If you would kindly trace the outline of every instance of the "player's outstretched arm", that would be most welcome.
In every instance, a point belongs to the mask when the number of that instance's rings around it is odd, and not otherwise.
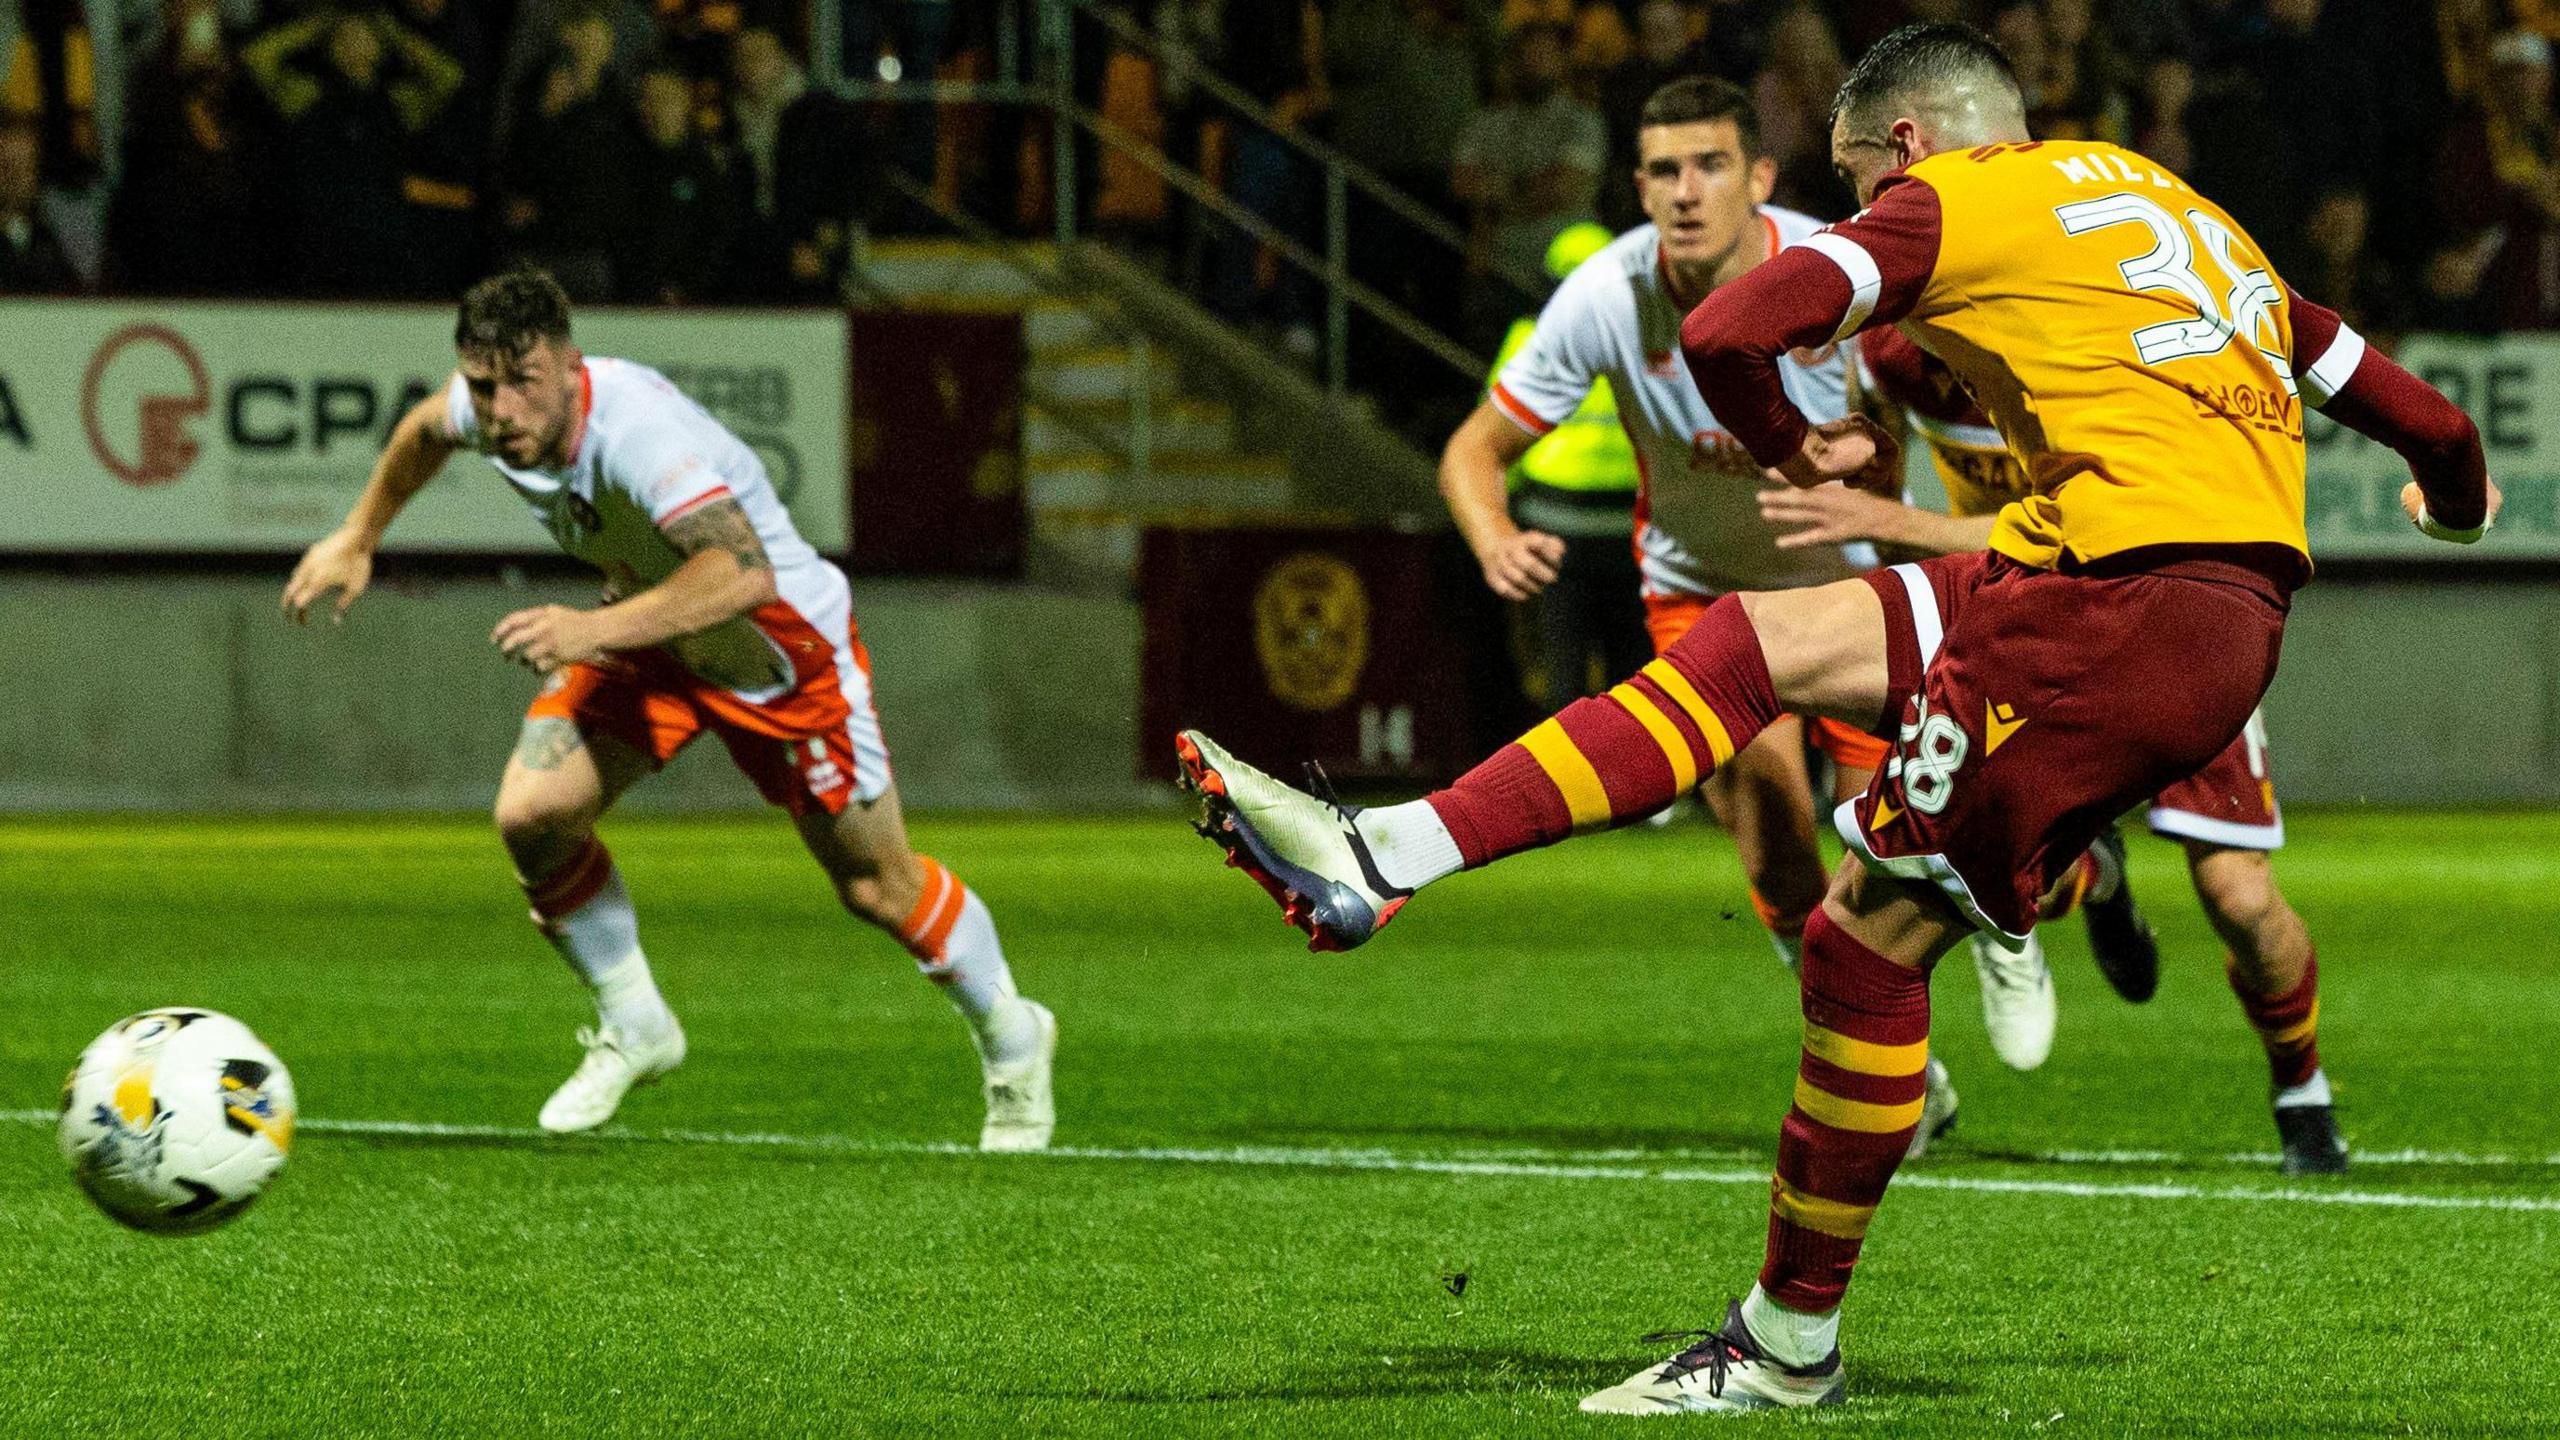
[[[1758,498],[1763,519],[1785,531],[1775,541],[1779,549],[1801,549],[1866,541],[1931,555],[1966,553],[1987,548],[1996,516],[1959,517],[1943,514],[1848,486],[1825,484],[1806,489],[1779,482],[1764,489]]]
[[[1743,276],[1718,287],[1683,322],[1679,340],[1691,373],[1709,407],[1762,466],[1803,487],[1837,480],[1881,494],[1899,492],[1899,442],[1863,414],[1813,426],[1786,396],[1776,362],[1787,350],[1824,348],[1910,313],[1937,262],[1939,206],[1935,191],[1920,181],[1905,179],[1885,185],[1868,209],[1785,250]]]
[[[436,476],[456,447],[445,431],[445,395],[441,389],[414,407],[396,424],[359,499],[340,528],[311,547],[299,561],[282,594],[281,608],[297,624],[307,623],[310,609],[334,592],[338,596],[330,617],[339,623],[369,584],[373,556],[385,531],[407,502]]]
[[[2488,476],[2477,426],[2445,396],[2367,344],[2333,312],[2287,289],[2293,324],[2294,366],[2304,399],[2331,418],[2395,450],[2408,464],[2413,478],[2402,494],[2404,508],[2424,534],[2455,543],[2475,543],[2492,523],[2503,499]]]
[[[595,611],[552,605],[511,613],[496,625],[491,639],[507,656],[544,673],[617,651],[648,648],[719,625],[773,601],[779,595],[770,560],[745,511],[735,499],[723,498],[698,504],[661,524],[661,533],[685,559],[665,580]]]
[[[1487,401],[1466,419],[1444,447],[1439,466],[1439,486],[1454,521],[1479,561],[1489,588],[1506,600],[1525,601],[1556,580],[1565,545],[1558,536],[1518,527],[1507,510],[1506,472],[1537,439]]]

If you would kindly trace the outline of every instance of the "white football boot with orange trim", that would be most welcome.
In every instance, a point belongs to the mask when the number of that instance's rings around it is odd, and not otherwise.
[[[1413,892],[1392,887],[1380,875],[1368,843],[1353,824],[1359,810],[1297,790],[1240,761],[1199,731],[1183,730],[1176,739],[1184,784],[1203,799],[1204,817],[1195,828],[1226,851],[1228,865],[1244,870],[1280,904],[1287,923],[1309,935],[1311,951],[1344,951],[1364,943],[1402,908]]]

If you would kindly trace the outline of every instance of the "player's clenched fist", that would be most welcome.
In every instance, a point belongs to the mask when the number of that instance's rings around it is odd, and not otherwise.
[[[1566,542],[1556,535],[1534,530],[1519,530],[1493,543],[1479,556],[1488,586],[1505,600],[1526,601],[1557,580]]]
[[[491,639],[508,658],[544,674],[602,656],[602,649],[590,637],[591,613],[557,605],[547,605],[511,613],[496,624]]]
[[[2491,528],[2502,505],[2502,495],[2494,481],[2484,480],[2486,500],[2480,524],[2471,529],[2457,529],[2445,526],[2431,514],[2420,486],[2415,480],[2405,484],[2400,497],[2404,510],[2420,531],[2432,538],[2459,544],[2475,543]]]
[[[284,590],[281,601],[282,610],[297,624],[306,624],[310,608],[334,591],[339,594],[331,615],[332,623],[341,623],[346,612],[368,586],[372,567],[372,549],[358,537],[341,529],[312,546],[299,561]]]
[[[1777,466],[1777,476],[1802,489],[1836,480],[1845,482],[1850,488],[1880,494],[1900,493],[1900,447],[1894,437],[1863,415],[1854,415],[1820,424],[1807,431],[1799,452]]]

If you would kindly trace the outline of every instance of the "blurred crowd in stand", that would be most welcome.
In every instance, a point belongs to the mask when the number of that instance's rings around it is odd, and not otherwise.
[[[1297,142],[1330,145],[1404,199],[1347,191],[1350,273],[1417,320],[1481,352],[1539,295],[1539,256],[1573,222],[1638,223],[1631,171],[1638,107],[1663,79],[1705,70],[1753,89],[1781,203],[1833,218],[1851,207],[1827,163],[1827,105],[1848,61],[1886,29],[1912,19],[1969,19],[2003,43],[2028,85],[2040,134],[2117,140],[2182,171],[2250,227],[2287,279],[2373,330],[2530,328],[2560,323],[2560,143],[2551,85],[2560,0],[1075,0],[1073,92],[1096,123],[1081,134],[1072,203],[1080,221],[1145,250],[1223,316],[1311,357],[1323,313],[1322,284],[1286,256],[1324,251],[1325,174]],[[1056,210],[1049,117],[996,95],[918,103],[920,80],[1035,79],[1033,0],[89,0],[0,0],[0,292],[445,297],[488,268],[524,257],[549,265],[583,301],[785,302],[834,296],[857,236],[940,230],[945,207],[1019,234],[1046,232]],[[1409,360],[1393,331],[1363,322],[1354,358],[1371,373]],[[1140,158],[1155,151],[1208,178],[1205,202]]]
[[[980,43],[959,20],[981,8],[970,0],[844,0],[822,34],[806,0],[0,0],[0,293],[121,293],[396,298],[449,296],[487,269],[523,258],[549,265],[581,301],[772,303],[837,295],[850,238],[878,212],[877,165],[902,128],[809,80],[813,52],[867,75],[904,45],[929,77],[946,43]]]
[[[1640,224],[1632,178],[1638,110],[1653,87],[1682,74],[1713,72],[1750,88],[1778,175],[1775,202],[1835,219],[1853,207],[1828,165],[1828,106],[1850,60],[1891,27],[1914,20],[1967,20],[1998,38],[2022,73],[2040,135],[2125,143],[2181,171],[2245,222],[2289,281],[2383,335],[2414,328],[2494,331],[2560,324],[2560,147],[2555,147],[2552,73],[2560,0],[1154,0],[1110,8],[1153,33],[1157,47],[1119,41],[1080,78],[1087,105],[1181,157],[1207,156],[1229,200],[1313,251],[1322,248],[1321,169],[1220,106],[1202,104],[1186,57],[1268,107],[1290,133],[1328,144],[1447,222],[1463,242],[1454,249],[1353,193],[1349,258],[1353,275],[1433,327],[1486,354],[1506,321],[1539,299],[1538,258],[1550,238],[1577,221]],[[1158,202],[1163,188],[1104,151],[1100,192],[1083,198],[1088,222],[1165,240],[1174,263],[1224,314],[1261,323],[1288,349],[1312,345],[1321,292],[1193,206]],[[1372,325],[1354,356],[1374,373],[1412,360]],[[1224,248],[1259,251],[1259,266],[1185,261]],[[954,160],[1004,170],[1013,156]]]

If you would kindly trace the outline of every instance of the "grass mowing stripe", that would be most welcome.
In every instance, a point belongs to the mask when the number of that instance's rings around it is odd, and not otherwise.
[[[1676,1184],[1766,1185],[1767,1168],[1710,1169],[1606,1163],[1443,1158],[1380,1150],[1291,1147],[1053,1147],[1034,1159],[1179,1164],[1537,1179],[1649,1181]],[[2174,1182],[2111,1183],[1954,1176],[1923,1172],[1897,1175],[1895,1185],[1908,1189],[2098,1198],[2283,1203],[2368,1207],[2560,1213],[2560,1199],[2249,1186],[2213,1187]],[[850,1155],[941,1157],[978,1155],[976,1148],[958,1143],[695,1130],[624,1131],[570,1138],[521,1127],[423,1122],[309,1119],[299,1123],[304,1131],[360,1137],[502,1139],[573,1146],[607,1143],[752,1147]],[[0,1110],[0,1121],[51,1123],[56,1111]]]

